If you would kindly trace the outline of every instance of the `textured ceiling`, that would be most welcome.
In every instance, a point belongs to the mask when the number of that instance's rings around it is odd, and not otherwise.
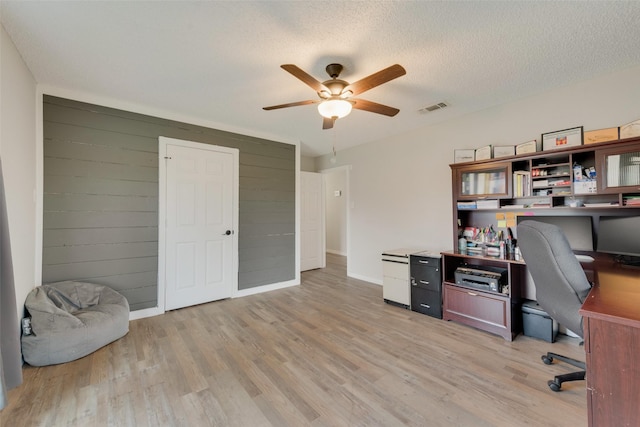
[[[74,2],[1,0],[1,20],[39,84],[104,96],[221,124],[230,129],[286,141],[301,141],[302,154],[314,156],[330,152],[334,140],[338,150],[394,135],[603,74],[640,65],[640,2],[488,2],[407,2],[229,1],[86,1]],[[314,105],[263,112],[263,106],[317,98],[312,90],[278,66],[292,62],[321,81],[328,78],[323,68],[330,62],[340,62],[346,67],[340,78],[352,82],[397,62],[405,67],[408,74],[365,93],[358,97],[400,108],[400,113],[392,118],[358,110],[336,123],[334,130],[321,130],[321,119]],[[451,107],[431,113],[418,113],[420,108],[445,100]]]

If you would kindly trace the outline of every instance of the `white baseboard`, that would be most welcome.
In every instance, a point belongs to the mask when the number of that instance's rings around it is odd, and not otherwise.
[[[154,308],[149,308],[130,312],[129,316],[129,320],[135,320],[159,315],[164,314],[164,310],[163,310],[158,307],[152,307]]]
[[[376,279],[373,278],[360,275],[351,273],[347,273],[348,277],[351,277],[360,280],[368,282],[382,286],[382,280]]]
[[[300,282],[296,280],[292,280],[290,281],[283,282],[267,285],[254,287],[254,288],[239,290],[234,294],[233,298],[242,297],[271,291],[300,285]]]
[[[341,256],[347,256],[347,253],[345,252],[328,249],[324,250],[328,253]]]
[[[291,281],[283,282],[246,289],[237,291],[232,297],[233,298],[241,297],[290,287],[295,286],[300,284],[300,282],[292,279]],[[129,317],[129,321],[160,315],[166,312],[158,307],[154,307],[152,308],[138,310],[130,312]]]

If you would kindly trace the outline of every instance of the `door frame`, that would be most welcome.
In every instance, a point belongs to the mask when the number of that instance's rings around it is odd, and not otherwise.
[[[157,292],[158,308],[163,314],[166,310],[166,216],[167,202],[166,198],[167,184],[167,145],[174,145],[189,148],[227,153],[232,154],[234,163],[233,182],[233,199],[232,226],[235,231],[232,235],[232,268],[237,278],[238,266],[238,243],[239,191],[239,149],[203,143],[160,136],[159,141],[159,187],[158,196],[159,200],[158,219],[158,281]],[[238,294],[238,287],[236,283],[236,287],[232,291],[232,299]]]
[[[352,169],[352,165],[345,165],[331,168],[323,169],[319,171],[323,176],[323,186],[326,185],[324,175],[332,173],[344,171],[345,175],[346,201],[345,200],[346,218],[346,229],[345,231],[347,259],[347,276],[351,276],[350,269],[351,249],[350,238],[351,230],[351,211],[352,207],[351,196],[350,174]],[[326,200],[324,200],[326,196],[326,191],[323,192],[323,208],[326,209]],[[325,234],[326,232],[326,222],[325,224]],[[325,244],[325,253],[326,251],[326,242]]]

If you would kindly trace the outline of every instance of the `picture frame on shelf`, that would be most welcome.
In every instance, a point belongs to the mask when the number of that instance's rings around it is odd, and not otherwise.
[[[540,145],[536,139],[529,141],[516,145],[515,149],[516,155],[524,154],[528,154],[535,153],[540,150]]]
[[[497,158],[514,156],[515,154],[515,146],[494,146],[493,149],[493,158]]]
[[[491,145],[487,145],[487,146],[482,147],[475,150],[475,159],[476,161],[483,160],[487,160],[492,159],[492,154],[493,154]]]
[[[551,150],[570,147],[579,146],[583,144],[583,126],[582,126],[541,134],[542,146],[543,151]]]
[[[617,140],[619,139],[619,127],[608,128],[588,131],[584,131],[584,145]]]
[[[634,121],[619,127],[619,138],[622,139],[629,138],[637,136],[640,136],[640,119]]]
[[[454,163],[458,163],[471,162],[475,161],[475,150],[473,149],[454,149]]]

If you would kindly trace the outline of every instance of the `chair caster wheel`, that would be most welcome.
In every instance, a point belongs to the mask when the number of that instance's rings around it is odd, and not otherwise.
[[[547,365],[551,365],[553,361],[553,357],[547,356],[548,355],[544,355],[542,356],[541,357],[542,361]]]
[[[551,390],[555,392],[559,392],[561,389],[561,384],[559,384],[556,382],[552,380],[550,380],[549,382],[548,380],[548,385]]]

